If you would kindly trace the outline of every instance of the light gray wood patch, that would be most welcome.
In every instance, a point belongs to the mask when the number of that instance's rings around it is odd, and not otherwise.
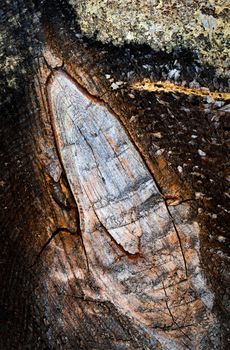
[[[143,325],[151,328],[156,322],[162,327],[168,326],[183,327],[185,314],[188,324],[193,324],[193,311],[196,304],[197,312],[205,314],[203,305],[210,307],[212,300],[212,296],[201,274],[199,251],[199,225],[195,221],[191,223],[186,222],[186,202],[175,209],[178,223],[174,221],[159,191],[153,178],[139,153],[115,115],[110,112],[103,104],[92,98],[64,73],[59,71],[54,74],[48,85],[48,91],[52,117],[52,121],[61,160],[74,196],[79,208],[82,239],[88,262],[87,276],[93,276],[99,289],[94,296],[104,300],[109,300],[123,313],[137,320]],[[85,288],[84,293],[91,296],[92,292]],[[179,349],[176,344],[172,348]],[[184,333],[179,331],[184,338]]]
[[[139,241],[144,232],[150,234],[152,223],[152,215],[154,208],[164,204],[156,185],[145,164],[116,117],[103,105],[90,100],[65,74],[58,72],[55,76],[50,86],[50,93],[54,122],[60,154],[73,192],[79,203],[84,214],[84,226],[82,230],[89,232],[94,231],[87,219],[87,212],[93,213],[117,243],[121,245],[125,251],[131,254],[139,253]],[[167,219],[168,215],[166,208],[164,215]]]

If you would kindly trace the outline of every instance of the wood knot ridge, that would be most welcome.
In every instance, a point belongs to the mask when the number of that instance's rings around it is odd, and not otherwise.
[[[199,231],[194,224],[182,224],[174,219],[165,199],[161,194],[152,174],[137,148],[117,116],[110,111],[102,102],[95,99],[62,70],[55,70],[47,86],[52,124],[60,159],[73,195],[80,212],[80,220],[81,238],[88,269],[100,286],[103,299],[112,301],[122,312],[135,318],[144,325],[148,325],[152,322],[167,322],[184,335],[182,328],[185,323],[184,318],[178,320],[176,311],[171,306],[180,299],[180,314],[192,314],[195,320],[197,312],[191,313],[194,309],[190,291],[192,287],[205,303],[211,294],[206,286],[199,268],[199,257],[197,252],[199,248]],[[151,304],[151,312],[140,314],[140,310],[147,309]]]
[[[230,98],[230,93],[226,92],[221,92],[217,91],[213,92],[209,90],[210,89],[204,87],[198,88],[191,88],[177,84],[175,84],[169,81],[154,81],[144,80],[141,82],[137,82],[131,85],[131,88],[137,90],[142,90],[152,92],[157,92],[176,93],[188,95],[193,95],[203,97],[209,97],[215,100],[229,100]]]
[[[171,229],[173,229],[172,219],[169,214],[166,204],[152,175],[136,147],[115,115],[102,104],[89,94],[70,77],[62,71],[55,71],[48,84],[48,91],[52,122],[60,158],[74,197],[81,209],[80,216],[80,223],[83,240],[87,242],[85,249],[96,255],[102,255],[101,250],[108,250],[105,242],[110,235],[110,245],[128,256],[139,257],[144,245],[150,246],[152,241],[156,240],[160,232],[171,225]],[[179,234],[175,231],[175,237]],[[184,258],[181,251],[182,261]]]

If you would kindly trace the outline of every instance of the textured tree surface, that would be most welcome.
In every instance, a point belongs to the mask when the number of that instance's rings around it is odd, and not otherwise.
[[[1,24],[1,129],[1,210],[0,295],[0,349],[8,349],[141,349],[227,349],[229,341],[228,217],[227,194],[228,169],[229,103],[227,91],[227,79],[218,77],[214,67],[201,65],[194,57],[192,51],[155,52],[147,46],[127,45],[119,48],[82,37],[71,6],[63,1],[34,2],[17,0],[4,3],[0,12]]]

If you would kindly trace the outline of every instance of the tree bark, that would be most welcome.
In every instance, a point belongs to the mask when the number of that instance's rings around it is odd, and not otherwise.
[[[127,45],[120,47],[100,43],[82,36],[72,9],[65,1],[50,1],[39,3],[28,0],[20,0],[3,3],[1,15],[2,26],[1,91],[1,209],[0,296],[0,345],[1,349],[189,349],[228,349],[228,308],[229,304],[227,272],[228,268],[227,171],[228,104],[227,79],[216,76],[215,67],[201,65],[189,51],[175,51],[170,54],[155,52],[147,46]],[[110,180],[120,187],[119,196],[111,199],[108,193],[101,195],[100,200],[106,202],[107,211],[102,212],[92,194],[102,180],[106,185]],[[114,173],[105,160],[113,145]],[[179,67],[181,80],[174,82],[171,72]],[[66,155],[66,147],[72,143],[76,146],[75,154]],[[125,145],[129,153],[124,153],[119,168],[116,162]],[[86,131],[82,137],[71,131],[78,127]],[[103,135],[98,149],[93,133]],[[141,83],[147,80],[155,87],[150,91]],[[76,119],[70,126],[65,119],[67,114]],[[91,125],[93,117],[102,129]],[[86,185],[90,187],[89,196],[84,189]],[[105,126],[109,120],[112,132]],[[123,225],[130,225],[126,231]],[[123,180],[127,186],[121,186]],[[95,158],[99,164],[94,165]]]

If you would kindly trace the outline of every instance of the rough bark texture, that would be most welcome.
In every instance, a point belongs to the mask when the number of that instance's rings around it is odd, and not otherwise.
[[[222,92],[227,92],[227,81],[217,77],[214,67],[203,67],[189,52],[157,53],[144,46],[125,46],[120,48],[102,44],[83,37],[75,21],[75,15],[64,1],[38,3],[24,0],[4,2],[1,12],[1,75],[1,209],[0,296],[0,349],[163,349],[227,349],[229,320],[228,259],[228,221],[226,184],[228,179],[227,150],[229,104],[225,99],[215,100],[212,94],[204,96],[198,92],[200,87]],[[154,210],[157,225],[142,239],[138,252],[130,256],[128,240],[120,242],[106,232],[108,223],[96,218],[93,232],[80,226],[85,209],[81,210],[79,205],[86,196],[73,191],[73,180],[60,152],[60,138],[55,136],[56,128],[52,120],[52,98],[49,94],[49,85],[57,75],[65,74],[72,79],[88,98],[93,96],[114,118],[134,149],[157,188],[157,197],[146,207]],[[175,84],[174,73],[180,67],[179,85],[194,88],[197,94],[185,94],[183,89],[156,91],[135,90],[132,86],[147,79],[153,82],[169,80]],[[163,218],[161,236],[158,240],[151,232],[159,232],[163,215],[156,206],[157,199],[162,203],[167,221]],[[64,100],[68,90],[63,89],[60,96]],[[75,182],[82,183],[81,173]],[[85,215],[86,223],[90,216]],[[96,238],[90,235],[96,232]]]

